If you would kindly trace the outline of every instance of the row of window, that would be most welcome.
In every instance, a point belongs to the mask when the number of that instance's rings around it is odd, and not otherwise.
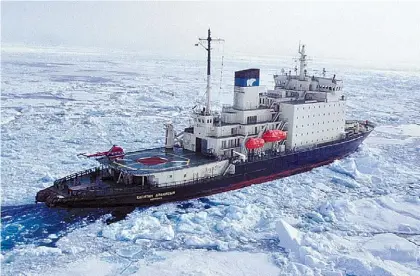
[[[338,126],[336,129],[332,128],[331,127],[331,131],[335,130],[339,130]],[[305,133],[301,133],[300,136],[303,136],[304,134]],[[315,133],[320,133],[320,130],[319,130]],[[298,137],[298,134],[295,134],[295,137]],[[326,129],[327,133],[330,129]],[[314,130],[313,132],[312,130],[312,134],[315,134]],[[306,135],[309,135],[309,132],[307,132]],[[321,130],[321,132],[324,132],[324,130]]]
[[[337,114],[334,112],[333,111],[333,115],[340,115],[341,113],[342,112],[337,112]],[[323,113],[323,116],[326,116],[326,113]],[[315,117],[317,115],[315,114],[311,116]],[[296,116],[296,119],[299,119],[299,116]],[[300,117],[303,119],[306,117],[304,116]],[[330,116],[331,114],[329,111],[328,115]],[[310,118],[310,115],[308,115],[307,118]],[[318,114],[318,116],[321,116],[321,114]]]
[[[248,116],[247,119],[247,124],[253,124],[257,123],[257,116]]]
[[[198,118],[197,121],[200,123],[212,123],[212,119],[208,119],[206,120]]]
[[[330,107],[335,107],[336,105],[341,107],[341,106],[345,104],[339,103],[336,104],[324,104],[323,107],[326,108],[327,106]],[[311,109],[311,105],[307,105],[306,107],[307,109]],[[303,109],[301,110],[305,110],[305,106],[301,107]],[[315,109],[316,107],[317,106],[313,106],[312,109]],[[318,108],[321,108],[321,105],[318,105]],[[299,110],[299,107],[297,107],[296,110]]]
[[[335,121],[339,122],[341,121],[339,120],[332,120],[332,123],[335,123]],[[312,123],[312,126],[315,126],[315,123]],[[327,121],[327,124],[331,123],[329,122],[331,121]],[[296,128],[300,127],[298,126],[300,125],[296,125]],[[320,125],[320,122],[316,123],[319,125]],[[344,119],[341,120],[343,123],[344,121]],[[322,122],[322,124],[325,124],[325,122]],[[307,126],[310,126],[310,124],[307,124]],[[304,127],[303,123],[301,126]]]
[[[341,90],[341,87],[334,87],[322,85],[323,86],[319,86],[320,89],[324,89],[332,91],[337,91]],[[317,87],[318,89],[318,86]]]
[[[238,137],[237,139],[223,140],[222,143],[222,149],[237,147],[239,147],[240,140]]]

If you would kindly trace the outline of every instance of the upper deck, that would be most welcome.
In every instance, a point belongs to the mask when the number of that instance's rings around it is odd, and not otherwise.
[[[101,163],[117,170],[124,171],[134,175],[146,175],[164,171],[175,170],[189,167],[193,167],[215,162],[215,158],[208,157],[202,154],[179,148],[174,148],[169,150],[162,147],[160,148],[148,149],[126,153],[122,159],[117,159],[111,160],[106,157],[104,157],[97,160]]]

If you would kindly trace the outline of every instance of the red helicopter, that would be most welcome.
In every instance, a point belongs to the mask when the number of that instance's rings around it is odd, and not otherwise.
[[[103,152],[99,152],[92,154],[85,154],[87,153],[78,154],[85,156],[89,158],[94,157],[101,157],[105,156],[111,159],[118,159],[123,158],[125,154],[123,148],[115,145],[113,145],[110,150]]]

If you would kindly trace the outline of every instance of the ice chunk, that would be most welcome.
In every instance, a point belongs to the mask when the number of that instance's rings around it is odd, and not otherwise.
[[[407,262],[416,262],[420,256],[419,250],[416,245],[403,238],[397,236],[394,234],[389,233],[383,234],[376,235],[363,246],[372,253],[372,255],[379,257],[386,260],[391,260],[402,263]]]
[[[182,251],[181,250],[170,252],[156,252],[163,258],[159,261],[152,262],[140,261],[141,272],[137,275],[158,275],[164,276],[167,275],[199,275],[203,276],[220,275],[243,275],[252,276],[265,275],[263,276],[279,275],[280,270],[270,259],[268,255],[261,253],[235,252],[219,252],[199,250],[190,250]]]
[[[282,219],[280,219],[276,224],[276,230],[280,240],[280,246],[288,250],[293,252],[298,253],[301,245],[301,233],[296,229]]]
[[[341,185],[348,188],[357,188],[361,186],[353,179],[347,179],[340,177],[334,176],[331,181],[334,183]]]
[[[191,247],[197,248],[201,248],[210,249],[216,247],[217,245],[209,239],[205,238],[202,237],[202,238],[195,236],[188,236],[185,240],[185,244]]]

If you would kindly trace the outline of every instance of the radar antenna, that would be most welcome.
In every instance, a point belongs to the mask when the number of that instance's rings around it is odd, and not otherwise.
[[[210,105],[211,97],[211,46],[211,42],[224,42],[224,40],[222,39],[215,39],[211,38],[211,32],[209,28],[208,30],[208,34],[207,38],[199,38],[199,43],[195,44],[195,46],[197,46],[201,45],[207,52],[207,84],[206,91],[207,97],[206,104],[206,108],[205,112],[207,116],[211,114],[211,103]],[[207,41],[207,45],[206,47],[204,43],[206,41]]]

